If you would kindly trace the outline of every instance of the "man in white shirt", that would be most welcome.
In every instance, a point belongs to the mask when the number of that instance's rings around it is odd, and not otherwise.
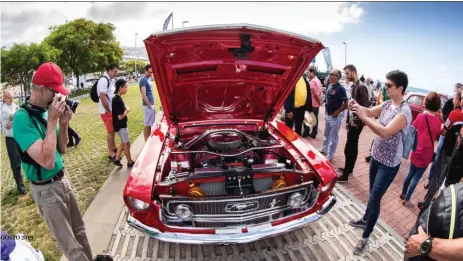
[[[108,66],[105,74],[99,80],[97,84],[97,92],[99,97],[98,110],[100,116],[103,121],[107,131],[108,157],[109,160],[114,161],[116,152],[114,131],[113,124],[111,108],[111,101],[115,94],[114,93],[115,89],[114,80],[117,75],[119,68],[117,64],[112,63],[108,65]]]
[[[1,107],[1,116],[2,132],[5,136],[5,142],[10,162],[10,166],[13,173],[14,177],[17,187],[20,196],[25,196],[27,194],[21,174],[21,163],[20,158],[15,141],[13,137],[13,130],[12,126],[13,122],[13,117],[18,108],[16,104],[13,101],[13,96],[11,90],[5,90],[3,93],[3,97],[4,101]]]

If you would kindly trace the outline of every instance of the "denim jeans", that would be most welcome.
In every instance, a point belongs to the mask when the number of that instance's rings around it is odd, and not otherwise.
[[[325,114],[325,128],[324,132],[323,151],[327,153],[329,160],[332,160],[336,151],[339,139],[338,138],[339,131],[342,123],[343,117],[343,112],[341,112],[338,116],[337,118],[333,118],[333,117],[327,114]]]
[[[428,178],[429,182],[431,182],[433,175],[434,177],[435,168],[437,164],[440,154],[441,151],[444,143],[445,136],[440,136],[437,147],[436,151],[436,155],[431,167]]]
[[[409,172],[406,178],[405,178],[403,187],[402,191],[402,195],[406,196],[405,197],[405,200],[409,201],[419,181],[426,170],[427,169],[426,167],[422,168],[418,168],[411,163],[410,162],[410,167]]]
[[[400,167],[400,163],[397,167],[389,167],[377,161],[372,157],[370,163],[370,169],[369,173],[370,183],[370,194],[368,202],[366,211],[362,219],[367,222],[362,237],[364,238],[368,238],[372,232],[380,215],[380,210],[381,200],[390,185],[394,179]]]

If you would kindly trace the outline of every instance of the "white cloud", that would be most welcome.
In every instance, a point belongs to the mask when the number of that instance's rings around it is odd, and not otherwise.
[[[442,65],[439,69],[441,71],[447,71],[447,66],[446,65]]]
[[[1,30],[2,46],[8,46],[15,42],[39,42],[49,34],[48,27],[52,25],[58,25],[74,19],[82,17],[100,22],[112,22],[116,27],[115,36],[123,46],[134,46],[135,33],[139,34],[136,46],[142,46],[142,41],[152,33],[161,30],[165,19],[170,12],[174,12],[174,27],[181,27],[182,21],[189,20],[189,26],[230,23],[248,23],[272,27],[302,34],[330,33],[341,32],[346,25],[360,23],[365,13],[363,8],[357,4],[328,2],[298,3],[269,3],[225,2],[219,3],[215,2],[181,3],[148,3],[144,2],[122,3],[44,2],[46,3],[1,3]]]

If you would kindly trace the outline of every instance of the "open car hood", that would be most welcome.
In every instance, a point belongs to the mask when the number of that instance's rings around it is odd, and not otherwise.
[[[193,27],[171,30],[151,35],[144,41],[154,74],[156,84],[165,115],[169,124],[202,120],[239,119],[273,120],[289,94],[304,71],[317,54],[324,47],[318,40],[278,30],[251,25],[218,25],[216,26]]]

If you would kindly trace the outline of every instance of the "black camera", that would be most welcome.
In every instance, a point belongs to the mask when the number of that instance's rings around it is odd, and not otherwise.
[[[70,107],[74,114],[75,112],[76,114],[76,110],[78,106],[79,102],[71,100],[71,99],[66,98],[65,103]]]

